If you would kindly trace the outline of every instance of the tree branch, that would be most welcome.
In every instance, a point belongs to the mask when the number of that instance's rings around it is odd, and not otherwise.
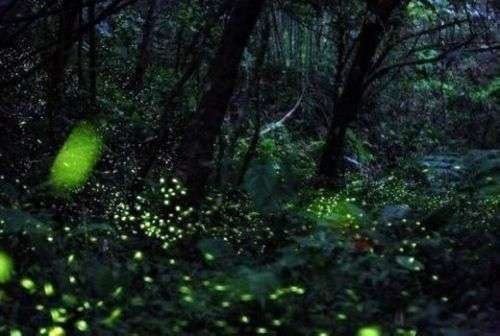
[[[303,91],[294,107],[287,113],[285,115],[283,118],[276,122],[272,123],[267,126],[260,132],[260,136],[262,136],[268,133],[277,128],[281,127],[293,114],[299,107],[303,99],[304,93],[304,91]]]
[[[386,66],[374,72],[367,80],[363,86],[367,87],[376,80],[384,76],[392,70],[404,67],[420,65],[436,63],[442,60],[447,57],[450,53],[454,52],[468,45],[473,41],[475,37],[473,36],[467,40],[451,48],[434,57],[426,59],[416,60],[398,63]]]

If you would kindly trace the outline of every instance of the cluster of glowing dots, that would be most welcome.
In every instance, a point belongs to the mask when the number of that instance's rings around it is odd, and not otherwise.
[[[286,295],[292,294],[297,295],[301,295],[305,294],[305,289],[299,286],[289,286],[291,287],[283,288],[279,288],[271,294],[270,293],[269,298],[272,300],[277,300]]]
[[[391,175],[386,180],[379,183],[373,188],[375,198],[374,201],[379,204],[393,203],[406,204],[410,204],[414,207],[420,208],[424,210],[431,210],[443,205],[449,201],[449,195],[445,193],[445,194],[436,195],[428,193],[422,194],[409,189],[405,182],[398,179],[395,176]]]
[[[48,228],[44,226],[41,222],[33,222],[35,223],[31,223],[32,227],[32,229],[34,229],[42,231],[52,231],[52,228]],[[0,234],[1,234],[5,233],[4,226],[6,224],[6,220],[1,218],[0,219]],[[53,243],[54,239],[51,235],[47,233],[47,241]],[[21,231],[22,236],[27,236],[29,233],[27,229]],[[30,246],[30,250],[34,251],[36,250],[35,246]],[[69,231],[69,228],[64,227],[66,228],[63,229],[67,232]],[[1,275],[0,274],[0,279],[1,279]],[[1,280],[0,281],[1,284]]]
[[[175,205],[175,200],[180,198],[186,195],[187,191],[181,184],[180,181],[174,178],[170,180],[171,184],[167,187],[167,180],[162,177],[159,181],[160,186],[159,191],[161,199],[160,209],[151,210],[148,204],[149,199],[142,196],[137,196],[132,210],[129,205],[122,202],[117,205],[117,212],[113,215],[114,219],[123,222],[134,222],[138,221],[140,224],[140,228],[147,236],[161,240],[164,248],[168,248],[171,244],[176,242],[181,239],[195,227],[187,220],[194,210],[192,207],[184,208],[179,205]],[[162,212],[162,214],[155,214],[156,211]],[[161,210],[168,210],[168,214],[166,212]]]
[[[64,336],[70,334],[60,324],[68,323],[72,314],[64,307],[54,307],[47,309],[43,304],[38,304],[34,307],[39,311],[43,311],[47,310],[50,317],[54,325],[47,327],[43,327],[39,329],[39,335],[56,336]],[[48,297],[53,297],[56,293],[56,289],[50,282],[46,282],[41,286],[28,277],[25,276],[20,278],[19,283],[20,287],[26,291],[29,295],[34,295],[39,293]],[[121,316],[122,312],[120,308],[114,308],[106,318],[101,321],[102,324],[111,327]],[[90,330],[88,322],[82,319],[78,319],[72,323],[75,329],[81,332],[86,332]],[[63,302],[71,306],[76,305],[79,299],[70,294],[63,294],[61,297]],[[76,311],[81,312],[92,309],[92,305],[89,301],[84,301],[76,307]],[[19,336],[23,335],[19,329],[14,328],[10,330],[10,335]],[[67,259],[67,264],[71,264],[75,261],[75,257],[72,253]],[[77,281],[75,277],[70,275],[68,279],[71,284],[75,285]],[[141,252],[134,253],[134,259],[139,260],[143,257]],[[98,301],[94,306],[100,308],[104,307],[104,301]],[[120,286],[112,295],[116,297],[122,291]]]
[[[220,307],[225,308],[231,308],[232,306],[231,300],[244,303],[249,302],[254,300],[254,296],[249,293],[241,293],[239,289],[234,287],[230,284],[225,284],[208,280],[204,280],[202,284],[205,288],[216,293],[222,294],[225,293],[225,298],[220,302]],[[195,293],[191,286],[192,280],[191,276],[184,276],[183,279],[184,283],[177,289],[180,295],[181,301],[187,304],[191,304],[195,302]],[[293,285],[291,286],[277,289],[269,295],[269,300],[278,300],[287,295],[301,295],[305,294],[305,289],[297,285]],[[271,330],[263,326],[254,328],[255,335],[268,335]],[[243,314],[239,318],[239,322],[244,325],[248,325],[252,322],[250,316]],[[270,323],[270,328],[282,326],[283,322],[281,319],[274,318]],[[228,327],[228,323],[223,320],[218,320],[213,324],[220,328],[224,328]],[[327,335],[329,334],[319,332],[318,335]],[[175,327],[176,331],[179,331],[179,326]]]
[[[242,218],[239,214],[243,212],[240,208],[241,204],[229,205],[229,209],[223,206],[231,202],[225,200],[217,203],[222,203],[222,205],[213,205],[208,209],[204,211],[204,215],[211,216],[215,213],[218,213],[218,218],[222,217],[222,219],[217,221],[216,225],[211,225],[205,226],[199,222],[199,227],[203,230],[204,234],[216,238],[221,238],[225,241],[229,241],[238,247],[241,243],[249,243],[255,247],[262,247],[264,241],[271,239],[274,235],[273,230],[262,221],[259,214],[255,212],[247,214]],[[230,212],[237,209],[238,215],[233,216]],[[215,202],[214,198],[207,197],[207,202]],[[242,253],[244,249],[236,249],[238,254]],[[241,222],[246,224],[242,227]]]
[[[361,220],[363,216],[362,212],[352,210],[357,208],[356,203],[356,198],[352,197],[347,197],[345,198],[338,195],[332,196],[322,196],[316,199],[310,204],[306,210],[309,214],[316,218],[323,220],[332,220],[332,224],[341,228],[350,228],[359,229],[359,220]]]

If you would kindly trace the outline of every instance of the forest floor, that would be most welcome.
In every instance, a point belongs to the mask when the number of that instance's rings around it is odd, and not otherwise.
[[[499,266],[498,197],[485,197],[474,188],[438,187],[436,174],[432,183],[421,183],[405,175],[396,173],[373,181],[352,174],[345,189],[336,193],[304,188],[298,198],[276,208],[256,208],[255,201],[246,196],[231,197],[214,193],[199,213],[176,206],[165,209],[165,200],[174,203],[183,190],[178,182],[161,179],[154,188],[130,206],[119,197],[106,200],[110,220],[82,215],[83,204],[72,204],[81,213],[61,218],[54,215],[53,209],[27,211],[15,206],[0,208],[2,230],[0,264],[0,322],[2,334],[23,335],[42,334],[52,336],[85,334],[98,335],[396,335],[498,335],[500,289],[496,271]],[[443,158],[433,157],[429,162],[442,168]],[[279,198],[274,189],[269,197]]]

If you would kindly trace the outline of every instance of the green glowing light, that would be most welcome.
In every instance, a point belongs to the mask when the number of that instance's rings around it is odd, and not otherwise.
[[[70,306],[75,305],[79,302],[78,301],[76,297],[72,295],[68,294],[63,294],[62,296],[62,300],[65,304]],[[85,308],[89,308],[91,307],[87,307]]]
[[[88,179],[95,165],[100,158],[103,142],[102,138],[94,126],[89,123],[83,122],[74,129],[59,152],[52,166],[51,173],[51,184],[58,190],[68,191],[77,189],[83,186]]]
[[[185,296],[184,295],[183,300],[188,303],[193,303],[194,301],[193,297],[189,295]]]
[[[396,336],[415,336],[417,335],[417,331],[415,330],[409,330],[401,329],[397,329],[396,332]]]
[[[211,261],[215,259],[215,258],[212,254],[208,253],[205,253],[204,256],[207,261]]]
[[[53,321],[57,323],[62,323],[66,322],[68,318],[66,309],[64,308],[54,308],[50,310],[50,314],[52,318]]]
[[[185,286],[181,286],[179,289],[179,292],[183,294],[191,294],[191,289],[189,287]]]
[[[364,217],[364,213],[362,209],[357,206],[354,198],[345,198],[338,195],[332,196],[322,196],[317,198],[311,203],[307,209],[307,212],[320,223],[333,229],[343,229],[356,228],[362,221]]]
[[[64,336],[65,334],[65,332],[63,328],[58,326],[51,328],[48,333],[49,336]]]
[[[134,259],[137,260],[142,260],[143,258],[143,253],[140,251],[136,251],[134,254]]]
[[[240,299],[245,302],[247,302],[253,300],[253,296],[250,294],[244,294],[240,296]]]
[[[102,321],[103,324],[109,327],[113,326],[113,325],[122,315],[122,310],[119,308],[115,308],[110,314],[107,318]]]
[[[348,317],[344,314],[342,313],[338,313],[340,314],[337,314],[337,319],[340,320],[346,320],[347,318]]]
[[[215,324],[217,327],[221,327],[221,328],[226,326],[228,324],[225,321],[219,320],[215,322]]]
[[[28,292],[32,293],[36,292],[36,286],[34,282],[31,279],[27,278],[22,278],[20,282],[21,286],[27,290]]]
[[[12,329],[10,332],[10,336],[22,336],[22,332],[20,330],[16,329]]]
[[[381,336],[382,334],[380,328],[379,328],[375,326],[369,326],[371,327],[366,327],[362,328],[358,331],[357,336]]]
[[[13,270],[13,264],[11,258],[6,254],[2,252],[0,252],[0,283],[4,283],[8,282],[11,278],[11,277]]]
[[[119,286],[121,287],[118,287],[113,291],[112,296],[115,297],[115,298],[120,296],[123,292],[123,287]]]
[[[77,320],[75,324],[76,329],[83,332],[88,330],[89,328],[88,323],[84,320]]]
[[[223,285],[215,285],[214,288],[215,290],[220,292],[228,290],[227,289],[227,287]]]
[[[45,295],[50,296],[52,296],[55,292],[53,285],[49,283],[47,283],[44,285],[44,289]]]

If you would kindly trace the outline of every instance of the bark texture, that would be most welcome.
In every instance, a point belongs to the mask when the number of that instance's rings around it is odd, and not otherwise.
[[[219,135],[229,101],[233,93],[239,72],[240,64],[244,50],[263,6],[265,0],[239,0],[234,5],[223,31],[222,38],[215,57],[209,68],[208,78],[197,114],[186,130],[186,135],[179,147],[175,168],[175,174],[184,181],[191,195],[196,199],[201,198],[204,193],[206,184],[213,170],[214,145]]]
[[[61,3],[62,12],[58,18],[57,39],[58,43],[46,55],[47,86],[46,89],[47,110],[49,134],[53,141],[56,133],[55,126],[55,119],[59,112],[64,94],[64,90],[65,74],[71,51],[72,39],[72,33],[75,27],[75,24],[78,13],[76,6],[74,6],[73,1],[66,0]]]
[[[344,171],[344,157],[346,129],[357,118],[363,97],[365,81],[370,73],[378,49],[385,35],[385,32],[389,30],[391,25],[390,20],[394,12],[403,4],[405,0],[373,0],[368,2],[369,15],[365,20],[360,32],[354,54],[354,59],[345,79],[343,89],[335,104],[332,121],[328,131],[326,142],[318,165],[317,174],[321,181],[330,184],[337,184]]]
[[[149,0],[149,7],[145,19],[142,31],[142,38],[139,47],[139,52],[135,70],[133,75],[129,84],[129,88],[136,94],[142,90],[144,82],[144,77],[148,66],[150,61],[150,54],[152,38],[155,23],[156,19],[156,12],[158,0]]]

